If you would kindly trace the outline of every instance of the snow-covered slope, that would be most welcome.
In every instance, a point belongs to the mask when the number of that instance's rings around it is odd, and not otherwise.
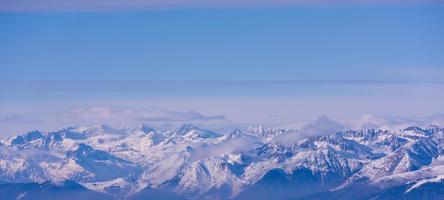
[[[71,127],[55,132],[47,133],[35,131],[0,141],[0,183],[9,184],[55,184],[67,181],[73,181],[90,190],[119,198],[125,198],[160,191],[170,193],[188,199],[257,199],[302,198],[326,192],[342,191],[364,183],[382,188],[388,188],[406,186],[405,194],[430,183],[440,183],[444,178],[443,163],[444,129],[434,126],[423,129],[416,127],[393,131],[379,130],[351,130],[325,135],[320,134],[293,142],[281,142],[287,134],[299,134],[295,129],[275,129],[260,127],[223,133],[205,130],[190,124],[186,124],[176,129],[168,130],[156,130],[148,126],[115,128],[104,125],[85,127]]]

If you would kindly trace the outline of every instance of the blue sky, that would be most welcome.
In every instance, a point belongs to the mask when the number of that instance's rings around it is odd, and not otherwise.
[[[423,71],[422,78],[428,78],[443,67],[444,38],[443,6],[437,6],[352,6],[350,7],[302,7],[259,9],[190,9],[135,12],[63,13],[1,13],[0,52],[2,71],[0,78],[6,80],[238,80],[363,79],[401,79],[416,77],[415,72]]]
[[[280,116],[277,120],[291,121],[305,119],[324,114],[341,117],[366,113],[390,115],[426,116],[444,111],[442,100],[444,88],[444,8],[443,4],[357,5],[310,5],[219,7],[201,7],[190,5],[185,8],[115,9],[65,11],[61,10],[39,10],[31,7],[25,12],[17,12],[6,3],[1,4],[6,9],[0,9],[0,114],[4,116],[15,114],[26,115],[30,113],[57,112],[75,107],[104,105],[111,106],[145,107],[155,106],[180,110],[192,110],[215,115],[222,114],[241,122],[267,121],[270,116]],[[239,108],[245,108],[249,114],[241,113]]]

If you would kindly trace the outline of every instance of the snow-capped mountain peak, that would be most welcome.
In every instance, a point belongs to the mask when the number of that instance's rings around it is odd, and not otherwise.
[[[32,131],[23,135],[3,140],[0,146],[0,182],[18,184],[31,183],[40,184],[48,182],[57,183],[72,181],[82,185],[85,189],[111,195],[117,198],[129,198],[133,195],[156,195],[166,193],[189,199],[249,199],[250,194],[263,194],[259,196],[252,195],[255,199],[268,198],[279,199],[280,191],[293,191],[289,195],[293,197],[300,197],[328,192],[342,191],[368,183],[370,187],[381,185],[380,189],[411,184],[403,191],[407,196],[430,184],[439,184],[443,175],[442,165],[438,161],[442,156],[444,144],[444,130],[436,125],[426,128],[414,127],[398,130],[380,130],[370,129],[342,131],[332,134],[311,136],[292,143],[276,139],[291,134],[299,134],[296,130],[258,127],[244,130],[238,129],[225,133],[218,133],[189,124],[185,124],[176,129],[166,130],[157,130],[145,125],[135,128],[127,127],[115,128],[103,125],[68,128],[53,132]],[[275,192],[262,193],[271,187]],[[298,191],[294,188],[305,188]]]

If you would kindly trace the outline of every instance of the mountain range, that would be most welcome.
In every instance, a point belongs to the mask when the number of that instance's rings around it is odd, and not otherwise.
[[[444,129],[438,126],[419,127],[413,126],[404,129],[390,130],[366,129],[339,131],[335,133],[318,134],[310,136],[298,137],[301,132],[295,129],[266,128],[261,126],[235,130],[225,133],[202,129],[191,124],[185,124],[175,129],[159,130],[146,126],[116,128],[105,125],[70,127],[54,132],[31,131],[23,135],[6,138],[0,141],[0,193],[1,199],[122,199],[136,200],[141,199],[256,199],[444,199]]]

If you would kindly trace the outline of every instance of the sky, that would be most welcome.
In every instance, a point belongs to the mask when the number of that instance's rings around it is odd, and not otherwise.
[[[140,123],[154,119],[145,115],[151,110],[162,110],[163,114],[196,112],[206,117],[223,116],[223,120],[241,124],[295,124],[326,115],[333,118],[344,119],[367,114],[416,118],[444,113],[444,19],[444,5],[442,1],[322,1],[228,1],[220,2],[197,0],[186,3],[179,1],[136,1],[129,3],[122,1],[72,1],[70,5],[51,0],[41,0],[38,5],[21,1],[0,0],[0,135],[11,135],[34,129],[50,130],[70,125],[81,125],[89,122],[100,123],[117,120],[111,114],[121,115],[122,109],[139,116],[135,122]],[[67,121],[59,119],[67,114],[76,115]],[[194,118],[182,117],[178,122],[193,121]],[[132,120],[121,120],[126,123]]]

